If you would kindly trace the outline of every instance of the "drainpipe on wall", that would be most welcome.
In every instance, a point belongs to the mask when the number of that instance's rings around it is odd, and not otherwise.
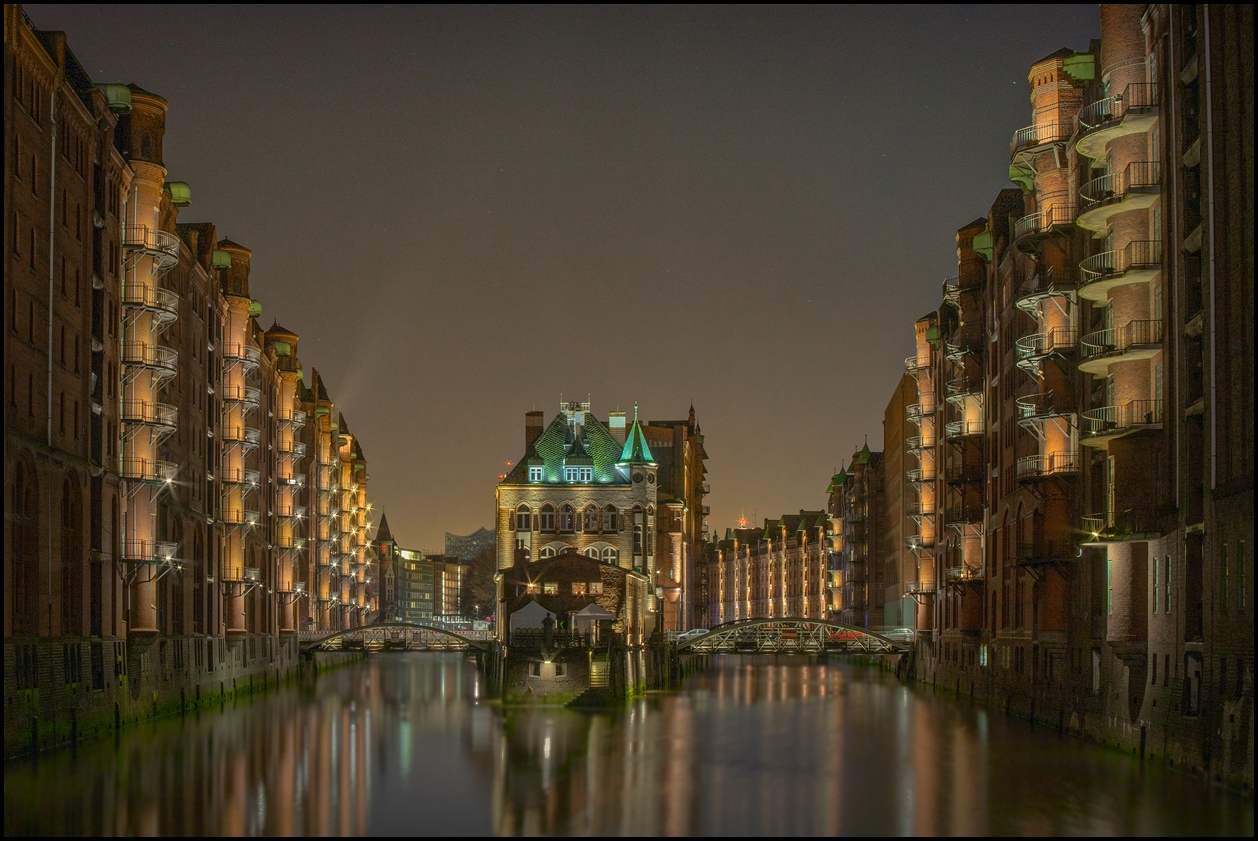
[[[52,464],[53,368],[53,346],[55,275],[54,246],[55,242],[56,168],[58,125],[56,115],[56,95],[64,73],[64,34],[54,34],[58,69],[50,90],[50,109],[49,113],[51,146],[49,189],[50,205],[48,247],[48,324],[47,347],[47,399],[46,440],[50,468]],[[52,470],[46,481],[47,493],[48,528],[47,539],[49,564],[47,593],[48,635],[52,636],[53,624],[53,553]]]
[[[1214,171],[1211,69],[1210,18],[1209,4],[1203,4],[1204,20],[1205,60],[1206,132],[1207,173],[1209,188],[1209,245],[1210,311],[1210,362],[1211,376],[1210,385],[1211,407],[1211,466],[1210,489],[1215,490],[1217,483],[1217,394],[1216,343],[1217,339],[1215,265]]]

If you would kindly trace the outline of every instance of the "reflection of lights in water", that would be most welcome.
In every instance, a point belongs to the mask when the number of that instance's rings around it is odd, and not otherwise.
[[[256,801],[257,799],[257,826],[260,835],[266,824],[266,798],[264,785],[259,781],[257,788]]]
[[[399,732],[400,762],[403,780],[408,778],[411,762],[411,727],[409,721],[404,720],[399,723]]]

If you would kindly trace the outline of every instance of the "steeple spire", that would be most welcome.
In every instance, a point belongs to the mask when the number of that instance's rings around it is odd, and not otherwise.
[[[634,420],[625,442],[619,464],[641,464],[655,466],[656,462],[650,450],[638,418],[638,408],[635,402],[634,411]]]

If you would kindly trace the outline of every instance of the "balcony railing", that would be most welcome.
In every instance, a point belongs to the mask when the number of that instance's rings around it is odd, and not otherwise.
[[[1120,355],[1135,348],[1161,345],[1163,337],[1163,322],[1159,320],[1137,320],[1129,322],[1120,328],[1107,329],[1089,334],[1082,339],[1083,353],[1085,359]]]
[[[933,416],[936,410],[936,406],[934,400],[932,400],[911,404],[906,407],[906,415],[909,420],[916,421],[926,417]]]
[[[221,481],[225,484],[244,485],[255,487],[259,485],[260,481],[260,475],[259,471],[239,468],[223,468],[220,472]]]
[[[1074,411],[1055,399],[1053,390],[1042,393],[1037,393],[1021,396],[1016,398],[1019,420],[1028,420],[1036,418],[1058,417],[1066,415]]]
[[[277,413],[277,420],[281,423],[288,424],[298,428],[304,426],[307,421],[307,416],[305,412],[301,410],[289,410],[285,411],[281,411]]]
[[[248,447],[255,447],[259,445],[260,439],[260,433],[258,429],[250,427],[234,426],[223,427],[222,436],[225,441],[232,444],[239,444]]]
[[[1121,202],[1130,192],[1156,193],[1160,186],[1160,166],[1159,162],[1138,161],[1131,163],[1120,172],[1108,174],[1091,180],[1080,189],[1081,203],[1080,207],[1081,215],[1085,215],[1096,206],[1114,202]]]
[[[1162,421],[1162,401],[1154,399],[1132,400],[1122,405],[1107,406],[1089,410],[1083,413],[1084,422],[1092,436],[1107,436],[1138,428],[1161,425]]]
[[[1051,232],[1056,228],[1073,224],[1076,214],[1076,208],[1072,202],[1059,200],[1041,211],[1019,218],[1014,225],[1014,240],[1016,244],[1028,238],[1046,234]]]
[[[951,400],[976,395],[981,395],[983,391],[983,378],[975,376],[961,376],[948,381],[945,386],[947,399]]]
[[[913,551],[920,551],[933,548],[935,544],[934,536],[911,535],[906,538],[906,547]]]
[[[984,477],[984,468],[980,465],[969,465],[963,464],[949,466],[946,471],[946,481],[950,484],[961,484],[966,483],[981,482]]]
[[[178,547],[176,543],[167,541],[147,540],[130,540],[122,543],[120,559],[125,563],[132,564],[157,564],[162,565],[174,562]]]
[[[937,475],[936,470],[932,467],[928,468],[917,468],[906,471],[906,477],[909,482],[913,484],[917,484],[934,481]]]
[[[122,302],[124,306],[146,309],[157,315],[160,321],[168,321],[173,320],[178,316],[179,308],[179,297],[174,291],[136,282],[122,285]]]
[[[307,484],[307,478],[305,474],[294,474],[286,477],[282,477],[278,480],[281,484],[293,487],[304,488]]]
[[[1078,475],[1080,465],[1077,453],[1068,451],[1062,451],[1043,455],[1034,455],[1019,458],[1017,464],[1017,475],[1019,480],[1031,480],[1061,475]]]
[[[142,225],[123,226],[121,233],[122,246],[128,250],[144,252],[156,258],[160,267],[167,267],[177,262],[180,251],[180,242],[177,235]]]
[[[1078,334],[1077,329],[1070,327],[1053,327],[1046,331],[1021,337],[1016,342],[1017,358],[1022,359],[1037,359],[1057,353],[1075,350]]]
[[[980,419],[962,419],[948,422],[945,426],[945,437],[950,440],[972,436],[981,435],[984,431],[984,422]]]
[[[159,345],[137,342],[128,342],[123,345],[121,362],[125,365],[150,368],[156,370],[163,375],[174,375],[178,369],[178,353],[173,349]]]
[[[160,482],[169,482],[175,479],[178,469],[178,465],[172,462],[162,460],[129,458],[122,461],[121,470],[122,478],[135,481]]]
[[[305,548],[307,540],[305,537],[301,537],[290,534],[281,533],[278,537],[276,543],[282,549],[300,550]]]
[[[1131,83],[1119,94],[1107,97],[1083,108],[1076,117],[1080,133],[1088,133],[1121,122],[1129,112],[1155,108],[1159,105],[1160,97],[1159,86],[1155,83]]]
[[[306,447],[305,442],[291,441],[281,441],[279,445],[279,452],[283,454],[299,458],[304,458],[306,451]]]
[[[1067,295],[1076,288],[1077,274],[1074,267],[1059,269],[1045,265],[1038,265],[1035,271],[1024,277],[1018,286],[1015,298],[1018,308],[1037,318],[1038,303],[1046,298]]]
[[[1143,539],[1160,534],[1160,530],[1156,510],[1151,508],[1131,508],[1119,512],[1095,514],[1082,517],[1082,530],[1089,542],[1098,543]]]
[[[257,387],[243,386],[224,386],[220,393],[223,400],[227,402],[238,403],[250,408],[257,408],[260,404],[260,391]]]
[[[1162,251],[1160,239],[1149,241],[1131,241],[1125,249],[1104,252],[1091,256],[1080,263],[1081,289],[1105,279],[1118,278],[1135,269],[1156,270],[1161,269]]]
[[[229,525],[257,526],[260,521],[260,516],[259,512],[236,507],[224,507],[221,512],[220,517],[222,523]]]
[[[261,350],[257,347],[249,344],[231,343],[224,343],[223,348],[223,357],[230,362],[244,363],[247,367],[256,367],[260,362]]]
[[[929,359],[925,360],[921,360],[916,354],[905,359],[905,372],[911,375],[915,375],[918,371],[929,367]]]
[[[276,510],[275,515],[283,518],[304,519],[307,515],[307,506],[279,506]]]
[[[1021,153],[1056,143],[1063,143],[1069,140],[1074,130],[1074,125],[1068,121],[1053,121],[1046,123],[1029,126],[1016,131],[1011,141],[1010,152],[1011,161]]]
[[[125,423],[150,425],[172,430],[177,426],[178,418],[178,408],[172,405],[153,401],[133,400],[128,400],[123,402],[122,411],[122,419]]]
[[[954,341],[948,341],[944,343],[945,358],[954,362],[960,362],[967,356],[980,356],[982,352],[982,342],[977,339],[967,338]]]

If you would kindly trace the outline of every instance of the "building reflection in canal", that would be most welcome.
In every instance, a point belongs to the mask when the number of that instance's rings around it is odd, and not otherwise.
[[[724,659],[719,668],[692,677],[683,693],[647,696],[616,715],[545,708],[506,710],[481,702],[475,662],[457,655],[395,654],[323,674],[315,686],[291,687],[223,710],[127,732],[122,739],[5,767],[5,834],[664,834],[982,834],[1223,832],[1253,834],[1253,802],[1113,751],[1059,736],[957,701],[905,688],[877,671],[854,666]]]

